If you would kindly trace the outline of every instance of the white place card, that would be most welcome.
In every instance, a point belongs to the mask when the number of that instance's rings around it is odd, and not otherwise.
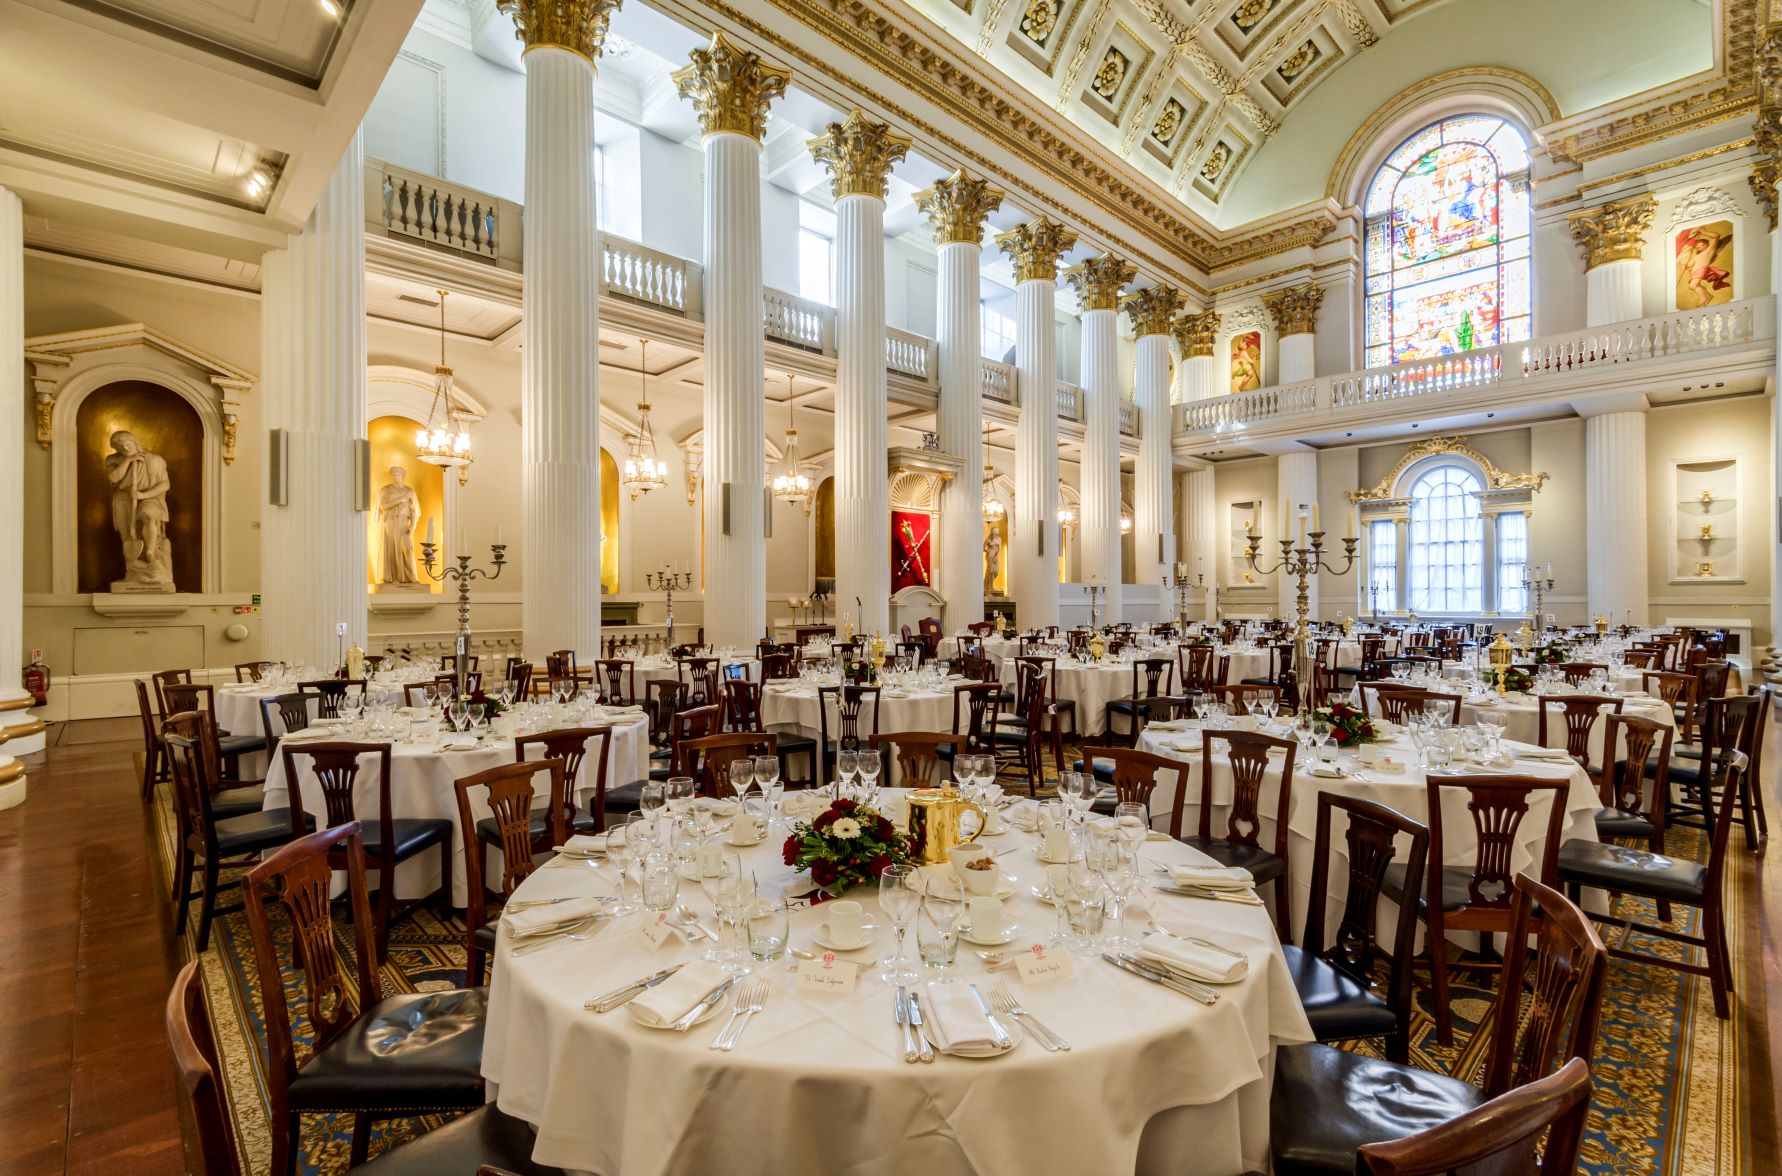
[[[852,962],[840,959],[834,953],[825,952],[813,960],[801,961],[796,968],[795,989],[801,993],[825,993],[846,994],[854,991],[859,969]]]
[[[1038,943],[1029,946],[1013,958],[1014,966],[1021,981],[1027,985],[1039,984],[1068,977],[1074,975],[1074,965],[1068,952],[1060,949],[1049,949]]]
[[[647,916],[639,927],[639,932],[652,949],[658,949],[666,943],[672,942],[678,944],[684,941],[681,930],[668,921],[668,912],[657,912]]]

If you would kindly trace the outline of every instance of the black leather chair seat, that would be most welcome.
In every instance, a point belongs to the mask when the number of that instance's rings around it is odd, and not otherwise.
[[[786,723],[766,725],[763,730],[776,736],[776,750],[778,754],[783,755],[789,752],[805,753],[815,749],[817,742],[816,738],[798,724]]]
[[[1671,763],[1667,775],[1668,783],[1673,786],[1699,786],[1704,778],[1701,768],[1702,762],[1698,756],[1695,760],[1680,762],[1674,757]],[[1647,763],[1645,775],[1648,779],[1656,779],[1656,761]]]
[[[495,922],[488,922],[478,927],[472,935],[477,947],[489,956],[493,955],[496,949],[497,935],[497,930]]]
[[[1313,1173],[1354,1174],[1358,1149],[1365,1144],[1402,1138],[1450,1120],[1488,1101],[1482,1088],[1457,1079],[1314,1043],[1278,1049],[1271,1101],[1271,1148],[1274,1176],[1306,1176]]]
[[[365,1176],[442,1176],[461,1173],[467,1176],[488,1164],[519,1176],[563,1176],[563,1170],[533,1163],[529,1158],[536,1138],[526,1122],[502,1113],[494,1104],[488,1104],[412,1141],[389,1150],[355,1170]]]
[[[644,786],[648,781],[636,781],[627,784],[608,788],[605,793],[603,809],[607,814],[628,814],[639,810],[641,805],[641,793]],[[652,771],[651,780],[657,779]],[[668,778],[666,772],[662,779]]]
[[[1117,714],[1128,715],[1139,713],[1149,714],[1154,711],[1167,711],[1173,708],[1172,700],[1163,694],[1149,697],[1128,697],[1111,700],[1106,705],[1109,712]]]
[[[1470,891],[1472,872],[1462,867],[1443,866],[1441,870],[1441,901],[1443,910],[1455,910],[1465,906],[1472,900]],[[1396,862],[1386,866],[1380,891],[1396,903],[1404,901],[1405,864]],[[1427,883],[1417,896],[1419,909],[1427,908]]]
[[[1112,761],[1104,759],[1096,762],[1094,768],[1093,775],[1096,780],[1104,784],[1111,785],[1114,779],[1114,766]],[[1085,761],[1079,758],[1072,763],[1072,770],[1078,773],[1084,772]]]
[[[253,812],[217,821],[215,829],[220,854],[224,857],[231,857],[277,847],[293,839],[290,809],[281,808]],[[306,813],[304,820],[306,831],[313,831],[315,827],[314,815]]]
[[[1317,1040],[1331,1042],[1390,1035],[1398,1029],[1398,1019],[1393,1009],[1368,987],[1322,958],[1295,946],[1283,945],[1283,953],[1296,990]]]
[[[499,847],[501,843],[498,825],[494,816],[477,820],[474,830],[479,840],[486,844]],[[549,825],[549,809],[535,808],[530,811],[528,826],[529,836],[536,841],[546,836]],[[571,824],[571,833],[595,833],[596,829],[592,815],[578,810]]]
[[[1180,838],[1183,843],[1203,852],[1223,866],[1244,868],[1250,872],[1255,883],[1260,884],[1273,880],[1285,871],[1285,861],[1273,853],[1260,848],[1231,842],[1219,837],[1202,838],[1196,834]]]
[[[1280,682],[1276,679],[1265,677],[1253,677],[1239,680],[1241,685],[1265,686],[1278,686]]]
[[[1559,877],[1561,881],[1699,906],[1705,895],[1708,868],[1702,863],[1599,842],[1571,840],[1561,844],[1557,857]]]
[[[937,759],[944,763],[951,764],[957,753],[955,746],[951,744],[943,744],[935,746],[935,754]]]
[[[219,732],[218,738],[219,752],[222,757],[228,758],[263,750],[268,746],[264,735],[237,735]]]
[[[223,790],[213,794],[211,804],[212,817],[218,820],[251,814],[261,810],[264,805],[264,789],[262,785],[253,785]]]
[[[366,1109],[412,1112],[427,1109],[475,1108],[486,1098],[480,1069],[487,1005],[487,988],[476,988],[391,996],[379,1002],[300,1070],[291,1084],[290,1097],[293,1110]]]
[[[1595,815],[1595,825],[1599,840],[1618,838],[1649,838],[1656,832],[1652,822],[1639,813],[1613,808],[1605,808]]]
[[[399,818],[391,820],[391,837],[394,844],[393,852],[399,858],[405,858],[437,844],[449,843],[452,836],[452,827],[449,821],[412,818]],[[381,824],[374,820],[361,821],[364,846],[368,854],[386,855],[392,851],[383,847]]]

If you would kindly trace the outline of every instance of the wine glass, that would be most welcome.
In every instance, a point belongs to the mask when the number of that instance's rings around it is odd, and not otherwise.
[[[665,781],[665,797],[667,806],[671,814],[677,819],[686,813],[695,795],[695,782],[691,776],[672,776]]]
[[[841,750],[837,756],[837,775],[835,795],[838,799],[850,794],[858,768],[858,758],[856,752],[851,750]]]
[[[891,922],[896,938],[896,951],[881,962],[884,966],[878,978],[888,985],[915,983],[920,975],[907,964],[905,939],[918,904],[915,867],[905,863],[897,863],[886,868],[879,878],[879,905]]]
[[[646,781],[641,788],[639,804],[641,811],[654,817],[666,807],[666,787],[663,781]]]
[[[941,983],[955,980],[950,971],[954,963],[960,926],[965,908],[962,884],[956,874],[949,872],[936,872],[924,879],[922,896],[917,919],[918,950],[923,963],[941,973]]]
[[[1120,802],[1114,808],[1115,835],[1135,854],[1145,842],[1149,833],[1150,818],[1147,805],[1137,802]]]
[[[734,973],[740,975],[750,971],[747,932],[747,916],[755,905],[758,895],[758,884],[752,872],[746,874],[740,871],[726,878],[718,891],[716,906],[720,922],[727,927],[731,943],[729,968]]]
[[[1066,886],[1063,899],[1071,932],[1070,950],[1081,953],[1096,950],[1102,930],[1106,889],[1101,873],[1085,851],[1063,867]]]
[[[1115,929],[1106,939],[1106,944],[1120,951],[1136,947],[1137,940],[1127,932],[1125,916],[1129,897],[1137,881],[1137,853],[1114,831],[1095,829],[1091,834],[1086,852],[1099,872],[1112,900]]]
[[[871,803],[876,795],[879,777],[882,765],[877,749],[871,751],[863,751],[857,754],[856,763],[857,774],[861,779],[861,784],[864,802]]]
[[[733,759],[728,768],[730,785],[740,803],[754,782],[755,767],[753,757]]]
[[[1331,724],[1323,719],[1314,717],[1311,726],[1312,737],[1314,742],[1317,759],[1321,762],[1325,759],[1325,749],[1332,736]]]
[[[453,698],[449,706],[448,715],[454,729],[460,732],[466,729],[469,706],[467,700],[460,698]]]
[[[631,831],[628,824],[615,824],[607,831],[605,843],[607,859],[614,865],[618,873],[618,901],[610,908],[613,915],[623,915],[634,913],[638,908],[628,900],[626,883],[635,848],[630,835]]]
[[[425,703],[430,710],[436,707],[440,704],[439,688],[437,683],[430,681],[423,685],[422,694]]]
[[[756,782],[760,787],[767,805],[770,830],[778,820],[780,802],[783,791],[780,782],[781,765],[777,755],[765,755],[755,757],[754,768]]]

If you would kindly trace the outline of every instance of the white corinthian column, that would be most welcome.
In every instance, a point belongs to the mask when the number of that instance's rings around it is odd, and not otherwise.
[[[1630,199],[1610,202],[1600,207],[1568,214],[1570,233],[1581,250],[1586,268],[1587,326],[1595,326],[1643,318],[1641,278],[1644,236],[1651,228],[1657,208],[1657,199],[1649,194]]]
[[[1606,616],[1612,624],[1648,624],[1648,528],[1646,458],[1646,420],[1644,412],[1628,411],[1591,416],[1585,421],[1587,589],[1589,614]]]
[[[1136,275],[1133,265],[1109,253],[1066,269],[1065,276],[1078,293],[1082,328],[1081,377],[1084,395],[1084,440],[1082,452],[1078,531],[1082,545],[1080,571],[1085,583],[1105,586],[1104,610],[1099,620],[1113,624],[1125,618],[1121,553],[1118,334],[1118,303],[1123,288]]]
[[[1182,304],[1184,295],[1170,286],[1156,285],[1130,294],[1123,302],[1136,334],[1135,402],[1138,414],[1140,450],[1135,472],[1134,509],[1135,577],[1137,582],[1161,586],[1163,578],[1172,572],[1175,559],[1175,534],[1172,487],[1173,463],[1169,397],[1170,377],[1170,333],[1172,317]]]

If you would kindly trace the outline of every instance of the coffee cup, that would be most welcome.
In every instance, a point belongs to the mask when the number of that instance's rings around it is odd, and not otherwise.
[[[761,832],[757,818],[751,813],[739,811],[734,816],[730,824],[729,835],[732,842],[740,844],[752,843],[760,838]]]
[[[967,894],[979,896],[993,894],[1000,876],[1000,872],[993,857],[982,851],[975,854],[959,852],[963,850],[979,848],[975,846],[959,846],[949,850],[953,868],[958,875]]]
[[[1069,831],[1063,828],[1053,827],[1044,830],[1042,836],[1042,856],[1049,861],[1062,862],[1068,859],[1070,846]]]
[[[828,935],[832,943],[839,947],[846,948],[859,944],[862,938],[862,908],[859,902],[851,900],[838,900],[828,904]]]
[[[986,941],[1001,940],[1007,933],[1007,920],[1000,898],[986,897],[972,897],[968,902],[971,936],[976,939]]]
[[[988,858],[990,854],[987,848],[974,842],[952,846],[946,852],[954,870],[964,879],[967,863],[980,858]]]
[[[1360,763],[1365,766],[1372,766],[1378,764],[1380,757],[1380,751],[1378,747],[1372,744],[1360,744],[1357,749],[1357,755]]]

